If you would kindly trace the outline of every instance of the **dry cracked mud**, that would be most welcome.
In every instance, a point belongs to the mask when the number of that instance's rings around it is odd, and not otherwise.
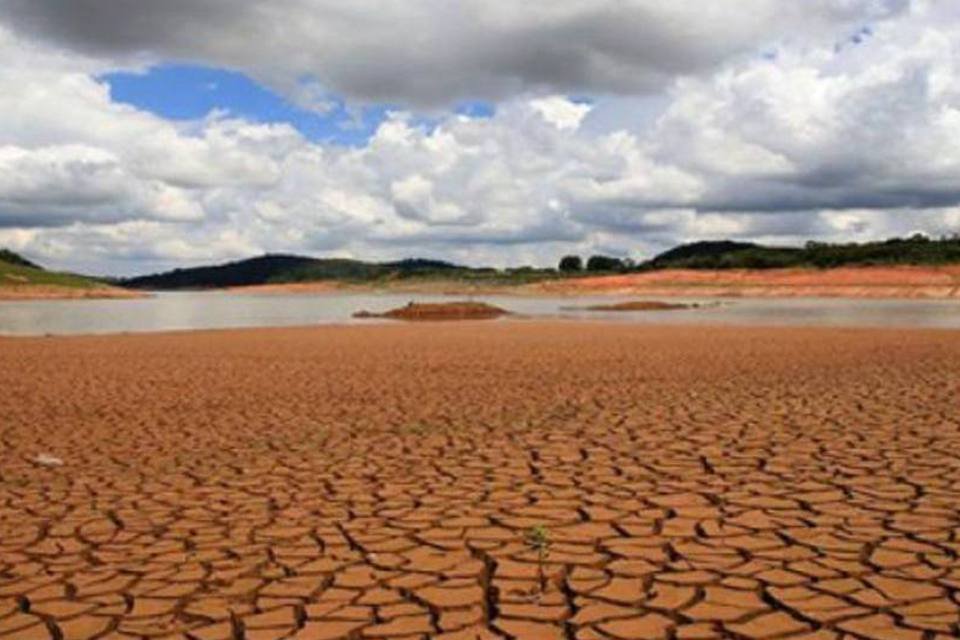
[[[947,640],[960,631],[960,333],[927,331],[709,328],[517,322],[488,324],[342,327],[132,336],[0,339],[0,638],[69,640],[137,638],[249,640],[349,638],[802,639]],[[543,568],[527,535],[540,526],[548,539]]]

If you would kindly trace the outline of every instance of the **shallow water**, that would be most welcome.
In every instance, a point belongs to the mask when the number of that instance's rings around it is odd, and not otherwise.
[[[385,293],[381,294],[258,295],[215,292],[163,292],[151,298],[126,300],[0,301],[0,335],[61,335],[255,327],[269,327],[370,322],[378,321],[351,319],[351,313],[362,309],[378,312],[403,305],[412,300],[426,302],[462,299],[466,297]],[[682,299],[703,304],[704,308],[685,310],[633,312],[590,312],[569,307],[638,299],[656,299],[647,296],[601,297],[522,297],[482,295],[470,299],[488,302],[525,316],[545,318],[586,319],[655,324],[704,324],[895,327],[960,328],[960,301],[926,300],[878,300],[813,298],[793,299],[749,298],[713,300]]]

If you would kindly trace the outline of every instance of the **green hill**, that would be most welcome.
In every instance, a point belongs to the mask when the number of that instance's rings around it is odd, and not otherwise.
[[[6,248],[0,248],[0,262],[12,265],[37,269],[42,269],[40,266],[30,261],[18,254]]]
[[[74,288],[90,288],[101,287],[105,284],[95,279],[68,273],[48,271],[14,252],[7,249],[0,249],[0,287],[27,286],[31,285],[52,286]]]
[[[268,254],[258,257],[214,266],[180,269],[158,274],[132,278],[118,281],[120,286],[138,289],[172,290],[179,289],[197,289],[305,282],[323,280],[352,281],[364,282],[383,278],[452,273],[457,272],[464,268],[445,262],[429,260],[409,260],[385,263],[372,263],[347,259],[322,259],[291,255]]]
[[[555,270],[524,267],[501,270],[490,268],[471,268],[443,261],[418,258],[387,262],[370,262],[348,259],[330,259],[278,254],[269,254],[258,257],[212,266],[178,269],[162,273],[117,280],[113,284],[131,289],[160,290],[204,289],[271,284],[282,284],[330,280],[346,283],[373,284],[407,280],[430,281],[453,281],[465,285],[493,286],[522,284],[556,278],[557,274]]]
[[[218,265],[174,270],[162,273],[118,280],[110,283],[132,289],[155,290],[205,289],[272,284],[281,284],[329,280],[347,283],[373,284],[411,279],[449,281],[465,285],[518,285],[565,277],[578,277],[593,272],[633,272],[675,268],[708,269],[828,268],[846,266],[933,265],[960,263],[960,236],[932,240],[919,234],[908,238],[866,243],[833,244],[810,242],[802,247],[774,247],[730,240],[697,242],[678,246],[639,264],[603,256],[592,256],[586,269],[569,272],[528,267],[506,269],[472,268],[437,260],[413,259],[390,262],[370,262],[348,259],[303,257],[295,255],[273,254]],[[595,262],[604,265],[595,269],[588,266]]]
[[[894,238],[880,242],[836,244],[809,242],[803,247],[769,247],[755,244],[728,241],[691,243],[671,249],[640,265],[641,270],[676,268],[699,269],[723,269],[742,268],[755,269],[796,267],[823,268],[850,266],[934,265],[960,263],[960,240],[958,236],[934,239],[919,234],[906,238]]]

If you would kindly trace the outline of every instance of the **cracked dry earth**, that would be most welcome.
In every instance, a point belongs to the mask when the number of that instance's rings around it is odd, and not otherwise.
[[[665,638],[946,640],[960,630],[960,333],[923,331],[658,327],[599,324],[505,322],[418,326],[339,327],[131,336],[0,340],[0,639],[174,638],[198,640],[368,638]],[[524,538],[534,526],[544,526],[549,540],[541,584],[537,553]],[[39,464],[39,453],[63,459],[62,467]]]

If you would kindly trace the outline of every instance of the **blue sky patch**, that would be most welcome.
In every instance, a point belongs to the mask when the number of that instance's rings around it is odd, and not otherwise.
[[[202,66],[172,65],[154,66],[144,73],[118,72],[102,75],[100,79],[109,85],[112,99],[155,114],[167,119],[180,120],[200,119],[217,109],[234,116],[261,123],[288,122],[310,140],[353,146],[365,144],[386,116],[389,106],[373,106],[350,110],[342,101],[336,100],[329,112],[321,113],[303,108],[261,85],[242,73]]]
[[[474,118],[492,118],[495,114],[495,108],[491,103],[483,101],[470,101],[459,104],[455,110],[459,114]]]

